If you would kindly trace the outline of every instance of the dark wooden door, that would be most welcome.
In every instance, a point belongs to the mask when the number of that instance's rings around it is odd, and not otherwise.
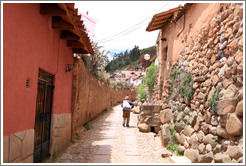
[[[45,159],[50,156],[49,150],[50,140],[50,133],[51,119],[52,105],[53,83],[53,75],[47,73],[41,70],[39,72],[38,85],[38,89],[36,103],[35,125],[34,149],[34,163],[41,162]]]

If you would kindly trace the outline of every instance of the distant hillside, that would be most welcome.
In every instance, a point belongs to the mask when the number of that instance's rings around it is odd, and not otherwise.
[[[143,67],[149,66],[149,64],[147,64],[151,62],[144,62],[143,56],[147,53],[149,53],[151,56],[152,58],[156,53],[156,48],[157,47],[153,46],[146,48],[140,50],[138,46],[135,46],[132,50],[128,51],[126,50],[123,54],[123,52],[114,55],[114,59],[106,65],[105,69],[108,73],[109,72],[117,70],[122,70],[127,67],[132,66],[136,66],[140,64],[141,63],[146,65],[143,65]]]

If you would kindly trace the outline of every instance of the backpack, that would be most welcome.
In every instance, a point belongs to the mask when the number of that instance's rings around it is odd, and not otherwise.
[[[122,106],[123,106],[123,110],[130,110],[131,109],[131,105],[125,100],[124,99]]]

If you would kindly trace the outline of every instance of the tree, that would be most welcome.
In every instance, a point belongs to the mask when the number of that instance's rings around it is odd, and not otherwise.
[[[89,69],[89,70],[93,75],[98,76],[98,71],[104,68],[109,62],[108,56],[107,56],[109,53],[109,51],[101,50],[103,47],[98,45],[98,43],[94,43],[93,46],[95,53],[94,55],[87,57],[86,57],[82,55],[81,56],[84,61],[85,61],[86,65]]]

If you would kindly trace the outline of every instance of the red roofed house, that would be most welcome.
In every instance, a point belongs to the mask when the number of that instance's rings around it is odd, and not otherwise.
[[[48,156],[56,157],[59,152],[64,149],[71,139],[71,110],[72,88],[72,74],[71,67],[73,63],[74,53],[94,54],[88,35],[84,32],[85,30],[83,23],[80,19],[80,15],[77,14],[78,10],[74,8],[74,4],[56,3],[3,3],[3,163],[14,162],[43,162]]]

